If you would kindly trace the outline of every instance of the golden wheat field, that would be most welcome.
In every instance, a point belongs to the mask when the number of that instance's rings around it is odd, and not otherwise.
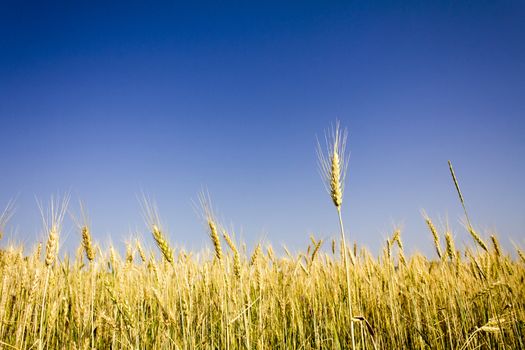
[[[59,252],[61,230],[68,203],[68,197],[53,201],[43,211],[46,241],[31,247],[16,247],[0,242],[0,341],[1,349],[344,349],[525,349],[525,255],[517,246],[514,252],[503,251],[496,237],[475,230],[465,209],[466,231],[472,238],[472,245],[462,250],[456,249],[452,232],[437,229],[429,216],[423,216],[435,246],[434,256],[405,255],[401,230],[394,230],[379,254],[374,255],[345,234],[341,212],[344,208],[344,177],[348,160],[345,150],[346,133],[336,125],[329,133],[326,147],[318,145],[319,164],[331,203],[339,217],[340,236],[328,242],[311,236],[311,244],[300,253],[277,256],[270,245],[259,244],[249,251],[217,219],[208,194],[200,195],[202,214],[207,223],[212,251],[192,252],[176,249],[161,226],[156,207],[151,203],[144,203],[144,214],[157,247],[148,248],[139,240],[130,240],[125,246],[125,256],[120,256],[118,246],[103,251],[93,239],[85,216],[78,220],[78,250],[73,257]],[[0,240],[13,212],[11,202],[0,218]],[[450,162],[451,190],[456,191],[464,208],[464,198]]]

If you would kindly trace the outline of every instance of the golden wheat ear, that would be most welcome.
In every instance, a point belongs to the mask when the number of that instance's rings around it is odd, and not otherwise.
[[[170,245],[162,229],[161,222],[157,207],[155,203],[151,199],[147,197],[143,193],[142,199],[141,206],[142,204],[143,215],[152,235],[157,246],[166,261],[171,264],[174,262],[174,255],[173,250]]]
[[[209,235],[213,245],[215,254],[215,259],[220,263],[222,263],[223,257],[223,252],[221,244],[220,237],[218,231],[218,226],[213,209],[212,203],[209,192],[202,190],[199,194],[198,199],[201,212],[203,216],[204,221],[206,222],[209,229]]]
[[[456,256],[456,252],[454,240],[450,231],[447,231],[445,234],[446,248],[447,255],[451,261],[455,260]]]
[[[62,200],[52,197],[46,212],[41,203],[37,202],[40,209],[45,231],[47,234],[45,264],[49,267],[53,265],[58,255],[59,245],[59,239],[62,226],[69,202],[70,197],[67,193]]]
[[[46,248],[45,265],[49,267],[53,264],[56,259],[56,258],[58,251],[58,231],[56,226],[52,226],[49,231],[46,246]]]
[[[437,254],[440,259],[443,259],[443,253],[441,247],[439,236],[438,232],[430,217],[427,215],[425,211],[422,211],[422,215],[424,219],[426,224],[430,231],[432,235],[434,244],[436,251]]]
[[[234,254],[233,259],[234,274],[237,279],[240,279],[241,275],[241,270],[240,257],[239,252],[236,245],[226,230],[223,230],[223,236],[227,244],[230,248]]]
[[[339,210],[343,201],[344,187],[347,170],[348,158],[346,151],[347,129],[341,130],[339,121],[336,121],[335,126],[331,127],[330,131],[325,132],[325,151],[318,139],[317,144],[317,154],[319,170],[327,191],[329,193],[333,203]]]
[[[86,209],[85,208],[84,203],[80,200],[80,212],[82,221],[77,224],[80,228],[82,239],[82,245],[84,249],[87,258],[90,263],[93,263],[95,258],[96,254],[95,250],[93,246],[92,233],[91,235],[90,225]]]
[[[173,251],[167,241],[163,233],[157,224],[152,224],[151,229],[153,237],[157,246],[161,252],[166,261],[171,264],[174,260],[173,253]]]
[[[94,262],[95,256],[95,251],[93,248],[91,234],[88,226],[83,226],[81,229],[82,241],[82,245],[85,252],[86,256],[90,263]]]
[[[142,246],[139,239],[138,238],[135,240],[135,244],[140,257],[142,262],[145,263],[147,259],[146,256],[146,255]]]

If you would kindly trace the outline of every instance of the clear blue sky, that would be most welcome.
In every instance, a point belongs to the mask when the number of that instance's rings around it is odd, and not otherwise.
[[[0,207],[18,195],[17,211],[9,227],[7,240],[29,244],[43,237],[35,197],[47,202],[53,193],[72,192],[72,211],[77,211],[77,198],[85,200],[96,241],[120,243],[138,229],[150,243],[137,197],[143,191],[156,200],[173,244],[195,250],[209,245],[206,228],[191,206],[201,188],[207,186],[222,221],[233,225],[249,246],[260,238],[298,250],[306,246],[310,232],[327,239],[337,235],[336,214],[316,168],[315,139],[337,118],[349,129],[348,149],[352,151],[343,210],[349,237],[377,251],[394,224],[402,224],[406,246],[431,254],[432,241],[419,212],[425,208],[437,224],[448,219],[458,243],[471,241],[459,222],[462,212],[446,165],[449,158],[455,165],[474,224],[480,231],[497,230],[508,248],[510,240],[525,244],[525,3],[521,1],[410,1],[401,3],[366,1],[326,2],[194,2],[190,4],[141,2],[40,2],[2,1],[0,7]],[[65,230],[64,250],[76,248],[79,236],[68,219]]]

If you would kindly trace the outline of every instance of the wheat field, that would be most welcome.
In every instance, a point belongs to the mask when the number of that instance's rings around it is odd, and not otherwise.
[[[0,246],[0,349],[355,349],[525,349],[525,255],[517,246],[515,252],[503,252],[497,237],[479,234],[471,224],[454,170],[449,162],[453,182],[466,216],[466,233],[472,237],[472,245],[461,250],[456,249],[453,232],[437,229],[428,215],[423,216],[435,246],[435,255],[428,257],[419,254],[405,255],[401,230],[394,230],[379,254],[373,254],[345,235],[342,217],[345,173],[348,159],[345,152],[346,134],[337,125],[328,132],[326,147],[318,145],[319,163],[328,192],[339,218],[340,236],[330,241],[310,237],[311,242],[301,253],[276,255],[270,244],[259,244],[249,251],[217,220],[208,195],[202,194],[200,200],[203,217],[206,221],[212,250],[193,252],[175,248],[163,229],[155,206],[145,202],[144,213],[156,247],[148,248],[137,238],[125,243],[125,253],[122,257],[117,246],[103,251],[93,238],[84,215],[78,222],[78,251],[72,256],[59,253],[62,225],[68,205],[68,197],[53,201],[43,211],[46,241],[32,247]],[[0,218],[0,240],[13,211],[11,202]]]

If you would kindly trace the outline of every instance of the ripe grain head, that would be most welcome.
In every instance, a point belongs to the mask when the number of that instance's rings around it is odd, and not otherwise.
[[[329,131],[325,132],[325,147],[324,151],[319,141],[317,143],[317,152],[319,169],[321,176],[324,181],[325,187],[329,194],[335,206],[339,209],[342,205],[344,190],[344,185],[347,171],[348,157],[345,150],[346,146],[347,130],[341,130],[339,122],[337,120],[335,124]]]

